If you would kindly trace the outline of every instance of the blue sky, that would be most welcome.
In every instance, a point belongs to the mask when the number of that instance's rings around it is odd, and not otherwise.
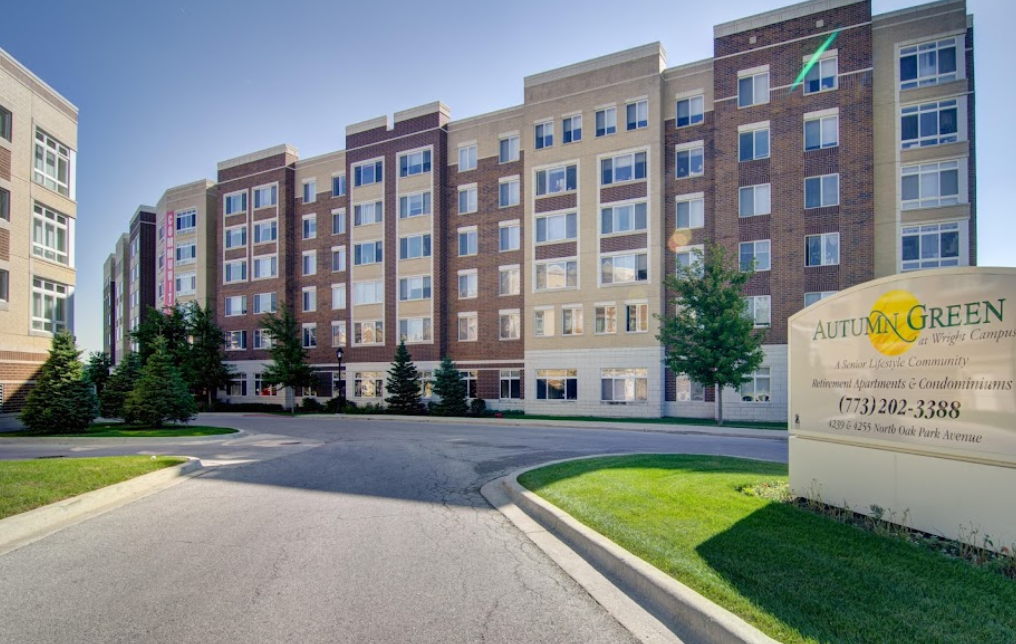
[[[0,24],[0,46],[79,107],[76,334],[85,350],[101,349],[102,264],[139,203],[154,205],[166,188],[215,175],[217,161],[285,142],[295,145],[303,158],[343,148],[345,125],[436,100],[451,106],[453,118],[461,118],[521,103],[524,76],[646,43],[662,41],[671,66],[712,56],[712,26],[791,3],[785,0],[754,0],[555,3],[526,0],[504,3],[450,1],[436,5],[415,2],[351,3],[326,0],[280,2],[270,0],[146,2],[129,0],[10,3]],[[1016,230],[1011,204],[1004,201],[1004,186],[1014,180],[1004,173],[1016,134],[1002,123],[1016,104],[1005,42],[1016,22],[1016,3],[1011,0],[968,0],[968,10],[975,15],[977,93],[979,265],[1016,266],[1016,255],[1006,241]],[[874,0],[875,14],[920,4],[917,0]]]

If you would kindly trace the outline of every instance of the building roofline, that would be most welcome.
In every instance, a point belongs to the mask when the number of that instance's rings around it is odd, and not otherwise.
[[[560,80],[572,76],[602,69],[656,55],[661,58],[661,71],[666,65],[667,52],[659,41],[587,60],[531,75],[524,77],[524,88],[530,87]]]
[[[937,0],[917,5],[874,15],[873,20],[883,20],[906,15],[919,11],[944,7],[950,5],[961,5],[965,11],[966,0]]]
[[[25,74],[49,92],[56,98],[63,102],[64,106],[71,110],[76,114],[79,112],[78,107],[40,78],[16,59],[8,52],[0,47],[0,57],[8,61],[12,64],[20,71]]]
[[[723,23],[714,26],[714,38],[720,38],[738,33],[771,25],[793,19],[859,3],[865,0],[808,0],[803,2]]]
[[[471,127],[479,124],[484,121],[494,121],[513,116],[522,116],[524,112],[524,105],[521,104],[502,109],[466,117],[449,122],[448,127],[449,131],[461,128]]]
[[[219,172],[248,163],[258,161],[282,154],[289,154],[294,156],[298,156],[298,152],[297,148],[289,144],[281,144],[276,146],[236,157],[222,161],[217,164],[217,169]]]

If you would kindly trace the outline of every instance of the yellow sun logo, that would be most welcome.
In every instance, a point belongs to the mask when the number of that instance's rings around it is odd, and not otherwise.
[[[869,339],[873,347],[882,354],[889,356],[901,355],[911,348],[920,335],[920,330],[912,328],[908,322],[908,315],[912,309],[920,305],[915,295],[903,290],[893,290],[882,295],[874,304],[868,319],[868,331]]]

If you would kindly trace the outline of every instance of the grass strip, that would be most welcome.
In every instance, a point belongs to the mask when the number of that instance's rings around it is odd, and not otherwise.
[[[185,425],[172,425],[158,428],[128,425],[121,423],[94,423],[83,433],[61,434],[52,434],[36,433],[28,430],[0,433],[0,438],[15,437],[59,437],[82,438],[106,438],[110,437],[125,438],[197,437],[237,433],[236,429],[207,426]]]

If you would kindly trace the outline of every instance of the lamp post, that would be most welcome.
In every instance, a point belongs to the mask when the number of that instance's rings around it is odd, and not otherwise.
[[[335,354],[338,365],[338,375],[340,384],[339,397],[339,405],[340,413],[343,407],[344,409],[345,397],[345,379],[343,378],[341,370],[342,366],[342,361],[344,354],[342,347],[336,349]]]

